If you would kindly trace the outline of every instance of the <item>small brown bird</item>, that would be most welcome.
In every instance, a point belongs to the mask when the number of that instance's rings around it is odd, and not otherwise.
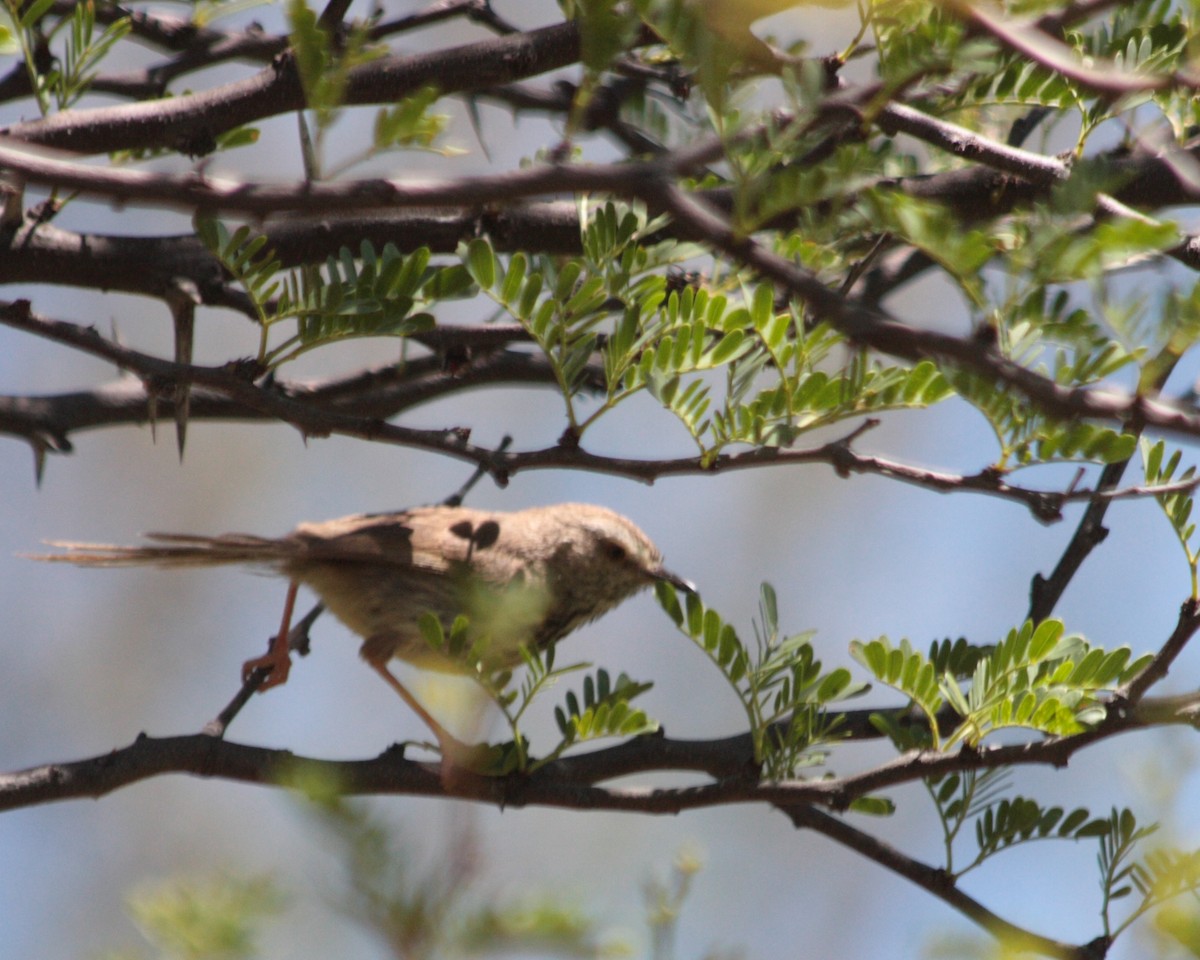
[[[425,507],[394,513],[356,515],[319,523],[305,523],[278,540],[237,533],[211,537],[170,533],[148,533],[154,545],[128,546],[57,542],[66,552],[35,559],[105,567],[140,565],[179,567],[240,563],[265,567],[290,579],[282,626],[268,654],[244,664],[243,679],[261,667],[270,671],[261,689],[285,683],[290,668],[289,631],[298,585],[308,585],[337,617],[364,639],[360,655],[385,679],[445,743],[445,731],[386,667],[393,656],[425,668],[466,673],[475,666],[429,645],[418,625],[427,611],[437,615],[447,636],[457,615],[469,618],[465,649],[489,670],[521,663],[520,647],[546,648],[658,580],[692,592],[694,586],[663,568],[661,554],[649,538],[627,518],[600,506],[568,503],[507,513],[446,506]]]

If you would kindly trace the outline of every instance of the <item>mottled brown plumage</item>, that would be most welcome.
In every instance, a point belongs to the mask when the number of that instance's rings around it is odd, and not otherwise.
[[[270,654],[246,663],[246,674],[262,666],[272,670],[263,688],[285,682],[289,664],[287,637],[296,584],[308,585],[334,614],[364,639],[362,654],[436,730],[441,730],[385,667],[392,656],[432,669],[464,671],[474,666],[430,648],[417,625],[423,613],[434,612],[448,632],[458,614],[469,618],[468,644],[488,668],[519,664],[521,645],[544,648],[658,580],[689,590],[691,585],[664,569],[659,549],[632,521],[604,507],[570,503],[506,513],[437,505],[395,513],[358,515],[319,523],[305,523],[278,540],[237,533],[211,537],[169,533],[148,534],[149,546],[122,546],[61,542],[65,552],[36,558],[88,566],[152,565],[170,567],[246,564],[268,568],[292,580],[283,626]]]

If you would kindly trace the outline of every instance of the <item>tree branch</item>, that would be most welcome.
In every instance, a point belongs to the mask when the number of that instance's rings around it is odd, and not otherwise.
[[[190,395],[189,419],[278,420],[292,424],[308,437],[338,434],[440,452],[471,462],[502,482],[522,470],[564,468],[612,474],[648,482],[667,476],[710,474],[770,466],[827,463],[843,477],[854,473],[878,475],[937,492],[977,492],[1021,503],[1042,523],[1058,522],[1064,504],[1080,500],[1137,498],[1196,488],[1200,477],[1157,487],[1092,490],[1042,491],[1010,484],[1002,472],[989,468],[972,475],[960,475],[920,468],[854,451],[850,443],[879,421],[868,420],[843,438],[805,449],[763,447],[739,453],[664,459],[618,457],[591,453],[572,443],[531,451],[499,452],[467,443],[468,429],[458,427],[440,431],[415,431],[382,422],[405,410],[457,392],[495,384],[558,384],[545,357],[496,349],[505,343],[528,338],[524,330],[514,325],[440,329],[410,338],[439,350],[459,345],[479,352],[449,371],[440,357],[425,357],[331,381],[308,383],[277,380],[261,386],[236,366],[200,367],[160,359],[107,340],[91,329],[34,315],[23,302],[0,304],[0,322],[112,361],[140,379],[53,397],[0,397],[0,431],[27,441],[39,452],[70,452],[73,431],[116,424],[152,422],[158,416],[175,416],[173,393],[181,383],[197,385]],[[594,364],[582,387],[603,391],[603,369]]]
[[[807,805],[781,807],[783,813],[799,828],[810,829],[886,868],[911,882],[964,915],[1002,942],[1006,949],[1037,952],[1045,956],[1067,960],[1100,960],[1105,952],[1094,952],[1096,944],[1077,946],[1033,933],[1004,919],[961,890],[947,871],[920,862],[870,834],[856,829],[844,820]]]
[[[1136,704],[1143,699],[1148,690],[1166,676],[1171,666],[1200,627],[1200,600],[1194,597],[1185,601],[1181,608],[1176,628],[1146,668],[1133,678],[1119,694],[1131,703]]]
[[[195,157],[213,151],[218,136],[238,127],[305,107],[304,93],[293,65],[286,55],[254,76],[206,91],[166,99],[58,113],[44,119],[16,123],[0,128],[0,134],[23,142],[89,154],[118,151],[169,148]],[[377,59],[349,71],[344,102],[346,106],[391,103],[415,92],[428,83],[436,83],[443,95],[472,91],[541,74],[577,62],[580,53],[578,27],[569,22],[428,53]]]
[[[1174,434],[1200,437],[1200,414],[1165,401],[1101,387],[1064,386],[999,354],[985,342],[973,337],[961,338],[904,324],[884,311],[862,301],[849,299],[828,287],[813,274],[734,230],[719,214],[679,188],[674,182],[664,179],[644,195],[656,197],[680,223],[703,235],[719,250],[756,271],[804,302],[815,317],[825,320],[851,340],[905,360],[933,359],[947,361],[1015,390],[1048,414],[1062,418],[1082,418],[1132,424],[1138,429],[1149,425]]]
[[[766,803],[786,807],[803,803],[842,812],[855,799],[918,780],[959,772],[1027,765],[1064,766],[1077,751],[1129,731],[1160,724],[1200,725],[1200,697],[1146,699],[1136,704],[1119,703],[1097,727],[1073,736],[950,753],[912,751],[862,773],[833,778],[776,782],[758,780],[749,734],[707,741],[676,740],[654,734],[589,753],[558,758],[533,772],[494,777],[468,773],[444,783],[439,763],[405,759],[403,748],[393,747],[372,760],[334,761],[300,757],[291,752],[244,745],[203,734],[155,738],[142,734],[129,746],[92,758],[37,767],[0,776],[0,811],[55,801],[99,796],[159,775],[179,773],[273,786],[287,782],[287,774],[301,764],[329,777],[347,795],[388,794],[450,797],[505,806],[537,805],[570,809],[599,809],[655,814],[672,814],[726,804]],[[714,778],[711,782],[685,787],[604,787],[599,784],[631,775],[672,771],[702,772]],[[863,728],[863,740],[879,737],[863,720],[866,710],[849,725]]]

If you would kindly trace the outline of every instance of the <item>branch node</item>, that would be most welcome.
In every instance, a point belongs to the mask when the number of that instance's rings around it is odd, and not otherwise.
[[[1029,508],[1034,517],[1041,523],[1048,526],[1063,521],[1062,508],[1066,498],[1063,494],[1051,493],[1041,493],[1031,496],[1029,503]]]
[[[248,383],[252,383],[269,372],[256,358],[244,357],[227,362],[219,368],[224,372],[229,374]]]
[[[580,436],[577,429],[574,425],[568,425],[558,439],[557,443],[560,448],[573,451],[579,449]]]

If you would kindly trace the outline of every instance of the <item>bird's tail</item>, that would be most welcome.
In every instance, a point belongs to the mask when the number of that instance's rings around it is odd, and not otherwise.
[[[168,533],[150,533],[145,536],[156,543],[142,546],[128,546],[62,541],[48,541],[49,546],[63,548],[64,553],[29,555],[30,559],[51,562],[64,562],[82,566],[113,567],[148,565],[163,567],[208,566],[239,563],[278,566],[296,555],[298,544],[288,539],[277,540],[244,534],[226,534],[214,537]]]

